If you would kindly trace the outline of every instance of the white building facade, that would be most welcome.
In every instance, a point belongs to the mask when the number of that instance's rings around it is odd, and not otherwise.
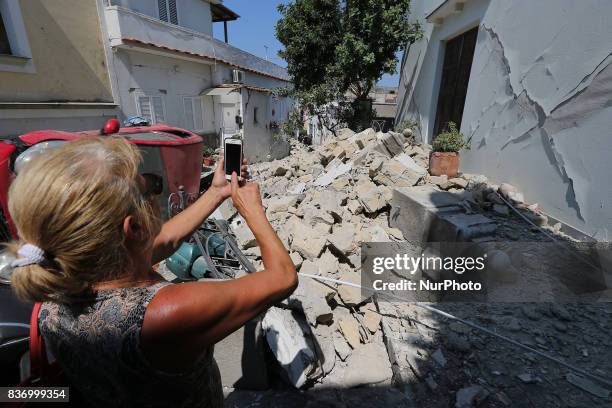
[[[612,239],[612,190],[609,186],[612,116],[612,23],[612,2],[604,0],[588,0],[581,2],[570,0],[412,0],[411,19],[420,21],[424,31],[423,39],[407,48],[402,63],[396,122],[409,119],[417,122],[419,138],[430,143],[450,120],[460,123],[460,129],[471,141],[471,150],[461,153],[461,172],[482,173],[495,182],[509,182],[519,187],[531,203],[537,202],[546,213],[560,221],[599,240],[606,241]]]
[[[234,14],[218,0],[105,0],[102,32],[108,40],[110,76],[122,119],[132,116],[141,116],[153,123],[163,123],[188,129],[201,134],[210,144],[220,145],[224,137],[242,133],[244,140],[246,158],[252,162],[285,156],[288,152],[288,145],[280,140],[278,126],[287,119],[291,104],[290,99],[274,97],[272,90],[289,86],[289,77],[285,69],[214,38],[212,25],[219,12]]]

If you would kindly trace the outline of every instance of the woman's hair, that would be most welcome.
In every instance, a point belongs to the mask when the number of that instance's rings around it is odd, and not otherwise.
[[[51,150],[33,160],[22,169],[9,189],[9,210],[17,230],[20,240],[9,245],[8,250],[15,253],[22,244],[29,243],[37,246],[45,252],[45,262],[38,264],[16,267],[12,276],[12,285],[19,298],[28,301],[66,301],[68,297],[90,291],[95,283],[116,278],[131,268],[123,225],[126,216],[131,214],[150,239],[142,245],[148,245],[160,221],[154,214],[151,204],[141,193],[136,180],[141,156],[136,146],[120,138],[86,137]]]

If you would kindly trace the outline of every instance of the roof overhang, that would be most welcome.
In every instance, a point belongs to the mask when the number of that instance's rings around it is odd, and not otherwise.
[[[445,0],[432,12],[426,16],[427,22],[437,25],[443,24],[444,19],[459,13],[463,11],[465,4],[468,0]]]
[[[273,92],[270,89],[266,88],[249,85],[239,84],[221,84],[215,87],[206,89],[200,93],[200,96],[224,96],[234,91],[238,91],[241,89],[246,89],[250,91],[265,93],[269,93]]]
[[[200,93],[200,96],[225,96],[239,88],[219,87],[212,87],[214,88],[210,88],[206,89]]]
[[[227,7],[220,3],[211,3],[210,6],[211,7],[212,19],[213,22],[217,22],[232,21],[237,20],[240,16],[236,13]]]

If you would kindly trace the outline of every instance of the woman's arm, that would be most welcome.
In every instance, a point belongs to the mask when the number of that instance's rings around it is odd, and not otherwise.
[[[188,367],[210,346],[224,338],[272,305],[290,295],[297,286],[298,281],[295,267],[285,248],[265,216],[257,184],[249,183],[243,187],[239,187],[235,176],[232,185],[232,196],[234,203],[254,234],[261,249],[264,266],[264,271],[254,273],[235,280],[188,283],[168,286],[160,290],[147,309],[141,333],[143,351],[153,364],[162,370],[180,370]]]
[[[153,247],[152,265],[157,263],[173,254],[180,246],[183,241],[192,235],[223,201],[231,195],[231,184],[225,179],[224,168],[224,161],[223,156],[221,156],[212,181],[211,186],[197,201],[175,216],[163,224],[160,232],[155,239]],[[247,178],[247,168],[245,159],[242,166],[242,177]]]

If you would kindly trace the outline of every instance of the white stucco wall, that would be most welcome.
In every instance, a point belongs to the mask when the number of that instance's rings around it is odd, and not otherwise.
[[[134,51],[124,50],[118,50],[115,54],[115,71],[118,83],[121,111],[124,117],[137,115],[136,100],[137,95],[142,94],[149,96],[163,96],[166,117],[165,123],[185,128],[190,128],[185,121],[183,97],[198,97],[203,90],[212,87],[212,77],[209,65]],[[209,96],[205,101],[203,106],[205,131],[215,132],[217,128],[211,101]]]
[[[273,159],[285,157],[289,151],[289,146],[287,142],[280,137],[280,133],[276,133],[271,130],[269,126],[273,118],[281,118],[285,116],[288,111],[290,102],[287,98],[275,99],[270,94],[242,89],[243,130],[244,150],[245,156],[249,162],[267,161]],[[254,112],[257,108],[257,124],[254,120]],[[274,109],[274,116],[271,114]]]
[[[178,25],[184,27],[212,36],[212,19],[210,3],[204,0],[176,0],[177,7]],[[154,18],[159,18],[158,4],[158,0],[111,0],[111,4],[127,8]]]
[[[472,140],[472,149],[462,153],[461,171],[483,173],[496,182],[506,181],[517,185],[525,194],[528,201],[539,203],[548,214],[600,240],[612,239],[612,190],[607,187],[612,139],[609,134],[612,123],[612,29],[609,18],[612,14],[612,3],[605,0],[587,0],[579,4],[572,0],[541,0],[536,2],[525,0],[472,0],[467,2],[463,11],[445,19],[441,25],[435,26],[424,22],[424,17],[442,1],[416,0],[412,2],[412,15],[424,23],[425,39],[411,46],[406,56],[401,78],[398,114],[398,120],[412,118],[418,122],[422,139],[430,142],[435,117],[444,41],[472,27],[480,25],[462,122],[461,131]]]

